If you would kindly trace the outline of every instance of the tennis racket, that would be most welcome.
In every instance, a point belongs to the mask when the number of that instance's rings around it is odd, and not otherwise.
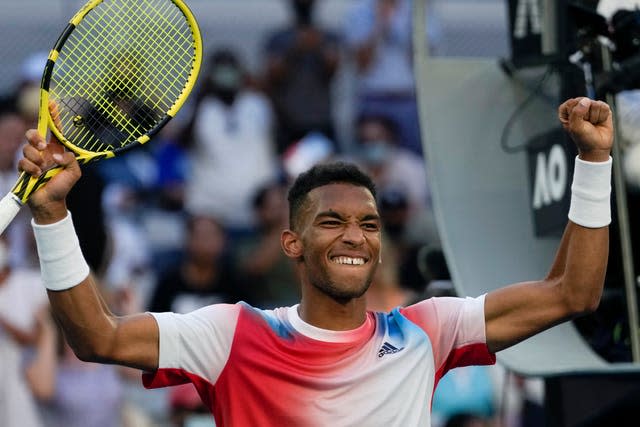
[[[74,153],[80,164],[114,157],[148,142],[180,109],[194,86],[202,61],[202,39],[196,20],[183,0],[90,0],[74,15],[49,54],[41,82],[38,124],[38,132],[45,138],[48,128],[66,148]],[[0,234],[4,231],[31,195],[60,171],[61,167],[54,167],[36,178],[22,172],[13,188],[0,202]]]

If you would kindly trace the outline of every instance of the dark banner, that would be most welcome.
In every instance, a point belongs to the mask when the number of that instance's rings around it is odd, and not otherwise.
[[[509,0],[509,25],[512,61],[517,62],[539,60],[542,56],[542,33],[543,27],[542,0]]]
[[[528,167],[530,187],[530,203],[534,226],[535,235],[540,236],[561,234],[566,224],[570,200],[570,187],[573,175],[574,159],[576,155],[575,148],[562,129],[558,128],[535,137],[528,144]]]

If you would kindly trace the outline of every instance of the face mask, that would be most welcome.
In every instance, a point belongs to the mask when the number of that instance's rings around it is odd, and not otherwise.
[[[225,91],[235,91],[240,87],[241,81],[241,75],[238,69],[234,66],[223,64],[214,68],[210,76],[211,81],[214,86]]]
[[[362,145],[362,157],[365,162],[371,165],[377,166],[383,164],[387,158],[390,152],[391,147],[389,143],[383,140],[379,141],[368,142]]]
[[[210,427],[212,424],[212,419],[210,415],[205,415],[193,414],[195,415],[190,415],[185,419],[184,423],[184,427]]]

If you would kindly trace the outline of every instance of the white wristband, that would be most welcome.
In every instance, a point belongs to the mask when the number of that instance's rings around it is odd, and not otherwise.
[[[610,204],[611,184],[612,159],[610,156],[607,162],[590,162],[582,160],[576,157],[572,184],[571,188],[572,192],[569,212],[568,216],[571,221],[579,225],[590,228],[597,228],[606,226],[611,223],[611,208]]]
[[[32,227],[34,232],[40,264],[42,279],[45,286],[48,290],[59,291],[68,289],[77,285],[89,275],[90,269],[81,251],[78,238],[75,232],[70,211],[64,219],[56,223],[44,225],[36,224],[32,219]]]

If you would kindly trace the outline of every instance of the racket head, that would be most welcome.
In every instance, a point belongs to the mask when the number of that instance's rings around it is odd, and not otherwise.
[[[58,39],[48,58],[41,82],[39,129],[44,136],[47,126],[60,142],[73,152],[81,163],[112,157],[149,141],[181,108],[194,87],[202,62],[202,38],[196,19],[183,0],[91,0],[76,13]]]

